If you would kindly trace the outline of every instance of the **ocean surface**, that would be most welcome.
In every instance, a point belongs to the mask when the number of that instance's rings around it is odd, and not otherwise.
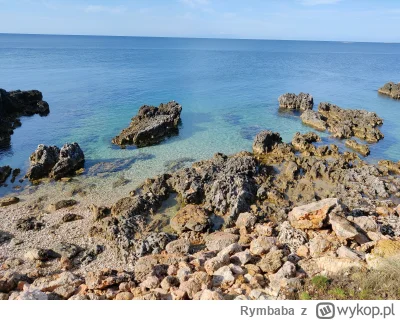
[[[135,185],[144,179],[165,171],[171,161],[182,160],[186,165],[195,160],[210,158],[216,151],[230,154],[243,150],[251,150],[252,141],[257,132],[268,129],[279,132],[288,143],[296,132],[307,132],[313,130],[302,124],[297,114],[278,111],[277,98],[285,92],[298,93],[302,91],[313,94],[316,103],[327,101],[345,108],[358,108],[376,112],[385,120],[382,129],[386,139],[371,147],[370,161],[381,159],[400,160],[400,102],[379,95],[376,90],[388,81],[400,82],[400,44],[284,41],[115,37],[20,35],[0,34],[0,87],[8,90],[23,89],[37,89],[43,92],[44,98],[50,105],[50,114],[46,117],[35,116],[22,119],[22,126],[12,135],[10,148],[0,150],[0,165],[7,165],[27,171],[29,156],[39,144],[60,145],[77,141],[85,152],[87,169],[98,163],[126,159],[124,170],[118,173]],[[183,107],[180,134],[156,146],[139,149],[131,148],[123,150],[111,145],[111,139],[127,126],[142,104],[156,105],[176,99]],[[7,193],[9,189],[2,187],[0,195]],[[329,134],[321,134],[326,140]]]

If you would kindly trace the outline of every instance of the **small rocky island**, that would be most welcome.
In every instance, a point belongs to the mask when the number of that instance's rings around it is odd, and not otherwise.
[[[287,93],[282,95],[278,98],[280,108],[294,110],[300,110],[304,111],[307,110],[312,109],[314,105],[313,96],[309,94],[305,93],[301,93],[298,95],[291,93]]]
[[[167,137],[179,133],[178,126],[180,120],[180,116],[182,109],[181,105],[174,101],[172,101],[165,104],[162,104],[158,107],[143,105],[139,110],[137,115],[132,120],[128,128],[124,129],[121,133],[112,140],[113,143],[122,147],[129,145],[134,145],[138,147],[144,147],[153,145],[159,143]]]
[[[26,91],[17,90],[8,92],[4,89],[0,89],[0,143],[4,146],[9,146],[11,136],[14,130],[21,125],[20,117],[25,116],[31,116],[38,113],[40,116],[44,116],[48,115],[50,111],[48,103],[43,100],[43,96],[41,92],[36,90]]]
[[[388,82],[390,83],[387,83],[381,88],[377,91],[381,94],[386,95],[394,99],[400,99],[400,83],[397,84],[393,82]]]

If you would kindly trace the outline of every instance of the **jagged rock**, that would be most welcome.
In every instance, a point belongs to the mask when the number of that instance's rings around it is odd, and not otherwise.
[[[302,134],[298,132],[299,133],[296,133],[292,140],[292,144],[295,149],[302,152],[304,151],[308,151],[315,152],[315,147],[311,144],[314,142],[322,141],[321,140],[319,136],[313,132],[305,133],[307,134]]]
[[[0,167],[0,184],[4,183],[10,175],[12,170],[12,168],[8,166],[4,166]]]
[[[252,228],[254,227],[256,222],[257,222],[257,218],[253,213],[249,212],[245,212],[240,214],[239,214],[238,218],[236,221],[236,226],[239,228]]]
[[[280,226],[279,229],[279,233],[277,238],[277,242],[283,245],[285,245],[290,249],[292,253],[295,253],[299,247],[306,243],[307,243],[308,239],[307,234],[300,230],[298,230],[292,227],[288,221],[284,221]]]
[[[79,169],[83,168],[85,159],[83,152],[78,144],[76,142],[71,144],[66,144],[60,149],[55,146],[50,146],[40,145],[30,157],[30,167],[26,177],[32,181],[48,177],[58,180],[64,177],[72,175]]]
[[[69,259],[71,259],[77,256],[82,250],[81,248],[74,244],[72,244],[63,242],[58,244],[53,248],[53,251],[60,255],[61,257],[65,257]]]
[[[351,239],[355,239],[359,234],[359,233],[355,227],[344,217],[337,214],[332,214],[332,212],[329,216],[329,222],[331,225],[333,230],[336,234],[339,239],[344,239],[342,240]]]
[[[324,102],[318,106],[318,112],[327,119],[328,130],[332,133],[334,137],[341,139],[350,138],[354,136],[372,143],[377,142],[385,137],[377,127],[383,124],[383,120],[378,117],[376,113],[362,110],[343,109],[335,105]]]
[[[381,94],[387,95],[394,99],[400,99],[400,83],[397,84],[393,82],[388,82],[390,83],[387,83],[381,88],[377,91]]]
[[[174,236],[163,232],[159,233],[154,232],[149,234],[143,239],[139,239],[135,244],[135,249],[136,255],[140,257],[149,254],[156,254],[161,253],[161,251],[165,249],[168,243],[175,239]]]
[[[362,155],[366,157],[366,156],[370,155],[370,149],[368,145],[358,143],[357,141],[353,139],[350,139],[346,141],[345,145],[350,148],[354,150]]]
[[[0,207],[4,207],[12,205],[17,203],[21,200],[17,197],[7,197],[9,198],[4,198],[0,199]]]
[[[327,128],[326,118],[325,118],[317,112],[310,110],[305,110],[300,117],[303,123],[320,131],[325,131]]]
[[[397,264],[400,259],[400,240],[383,239],[378,241],[375,246],[372,250],[371,253],[366,255],[366,259],[369,268],[377,269],[386,268],[390,265]]]
[[[313,98],[310,94],[302,93],[298,95],[291,93],[287,93],[283,95],[281,95],[278,99],[280,108],[291,109],[308,110],[313,108],[314,104]]]
[[[183,208],[179,210],[175,216],[171,219],[170,224],[172,228],[176,231],[180,233],[187,231],[201,232],[208,228],[210,224],[210,221],[207,213],[202,207],[194,205],[188,205]]]
[[[278,147],[278,145],[282,143],[282,139],[279,133],[275,133],[271,131],[267,130],[269,131],[262,131],[258,133],[254,140],[253,145],[253,152],[256,154],[263,154],[271,152]]]
[[[26,253],[24,257],[28,260],[35,261],[46,261],[52,259],[58,258],[60,257],[59,254],[58,254],[52,250],[46,249],[32,249]]]
[[[31,116],[38,113],[41,116],[46,116],[50,112],[48,103],[42,100],[43,98],[42,93],[36,90],[26,91],[19,91],[21,90],[7,92],[3,89],[0,89],[0,142],[4,145],[10,146],[10,140],[14,130],[21,125],[20,117],[25,116]]]
[[[10,233],[3,231],[0,230],[0,245],[2,245],[2,244],[7,242],[11,240],[13,237]]]
[[[180,120],[180,116],[182,108],[177,102],[172,101],[166,104],[162,104],[158,107],[149,106],[145,105],[140,108],[137,115],[132,120],[128,128],[124,129],[121,133],[112,140],[113,143],[121,146],[130,145],[135,145],[138,147],[143,147],[153,145],[159,143],[168,136],[178,133],[178,125]]]
[[[184,239],[177,239],[179,240],[175,240],[168,243],[165,248],[168,253],[173,254],[175,253],[188,254],[190,250],[190,243],[188,240]]]
[[[291,224],[294,228],[301,229],[319,229],[326,225],[328,221],[328,215],[330,211],[337,210],[341,206],[337,198],[329,198],[323,200],[302,206],[294,208],[289,214],[288,219]]]
[[[283,263],[283,260],[284,256],[282,250],[274,250],[263,256],[259,263],[257,264],[263,272],[268,273],[274,273],[278,271],[281,267]]]
[[[16,228],[23,231],[29,231],[33,230],[34,231],[38,231],[44,228],[44,226],[45,226],[43,222],[34,216],[29,216],[31,217],[22,218],[18,219],[16,224]]]
[[[115,270],[107,269],[97,272],[89,272],[86,276],[85,281],[88,289],[92,290],[96,289],[99,290],[103,290],[112,286],[115,286],[125,282],[128,282],[132,280],[132,275],[128,273],[124,272],[119,272]]]
[[[255,255],[261,255],[267,253],[275,246],[276,242],[276,238],[272,237],[260,236],[259,237],[253,240],[250,244],[250,252]]]

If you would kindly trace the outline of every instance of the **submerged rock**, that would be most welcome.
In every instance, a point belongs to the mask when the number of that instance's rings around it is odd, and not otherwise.
[[[298,95],[291,93],[287,93],[281,96],[278,98],[280,108],[291,109],[298,109],[303,111],[312,109],[314,105],[313,97],[309,94],[305,93],[301,93]]]
[[[400,99],[400,83],[397,84],[393,82],[388,82],[390,83],[387,83],[381,88],[377,91],[381,94],[387,95],[394,99]]]
[[[0,184],[4,183],[10,175],[12,170],[12,168],[8,166],[2,166],[4,167],[0,167]]]
[[[39,145],[37,149],[32,154],[30,157],[30,167],[26,176],[31,181],[37,180],[48,177],[58,180],[64,177],[72,175],[79,169],[83,168],[85,159],[82,150],[77,142],[70,144],[66,144],[60,149],[55,146],[51,146]]]
[[[137,115],[132,120],[128,128],[124,129],[121,133],[112,140],[114,144],[122,146],[129,145],[135,145],[138,147],[144,147],[156,144],[160,142],[167,137],[178,132],[178,125],[180,120],[180,116],[182,108],[177,102],[172,101],[166,104],[162,104],[158,107],[149,106],[145,105],[140,108]]]

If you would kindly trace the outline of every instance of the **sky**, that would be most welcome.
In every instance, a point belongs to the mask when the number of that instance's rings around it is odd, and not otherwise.
[[[400,0],[130,0],[111,0],[0,0],[0,33],[60,34],[83,35],[147,36],[168,37],[242,38],[255,39],[314,40],[384,42],[400,42]]]

